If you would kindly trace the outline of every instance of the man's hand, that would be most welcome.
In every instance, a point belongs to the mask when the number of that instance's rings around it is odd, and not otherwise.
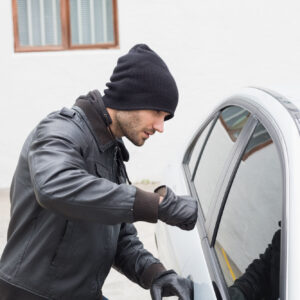
[[[189,230],[193,229],[197,220],[198,210],[198,206],[197,201],[193,198],[189,196],[176,196],[171,189],[165,186],[162,186],[157,188],[154,192],[158,193],[162,198],[160,198],[158,210],[158,218],[162,221],[170,225],[176,226],[184,230]]]
[[[153,300],[160,300],[164,297],[173,296],[178,296],[180,300],[193,300],[193,282],[189,279],[178,276],[173,270],[169,270],[164,272],[160,274],[153,280],[150,291],[151,292],[151,296]]]

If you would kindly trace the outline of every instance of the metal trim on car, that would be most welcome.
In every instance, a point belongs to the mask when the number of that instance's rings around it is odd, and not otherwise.
[[[212,122],[211,127],[208,132],[202,148],[204,148],[212,130],[219,116],[219,112],[216,110],[209,116],[196,133],[193,138],[184,156],[183,161],[183,168],[186,175],[186,181],[191,195],[198,199],[198,196],[193,183],[192,185],[192,175],[189,168],[188,163],[190,159],[191,154],[199,138],[210,122]],[[206,219],[202,210],[200,201],[198,201],[200,209],[198,209],[198,221],[196,225],[198,229],[201,239],[207,236],[205,225],[205,221]],[[200,159],[197,159],[193,172],[194,173],[198,166]],[[202,155],[202,149],[201,150],[198,156]]]
[[[198,168],[199,164],[200,161],[205,147],[206,147],[207,142],[216,123],[219,117],[221,112],[219,112],[212,121],[211,125],[210,126],[209,130],[206,137],[201,150],[198,157],[192,174],[191,181],[194,181],[196,172]],[[197,138],[196,143],[198,140]],[[205,126],[204,130],[206,128]],[[192,153],[192,152],[193,151],[189,152]],[[200,135],[199,136],[200,138]]]
[[[248,120],[239,136],[233,149],[233,154],[227,168],[224,169],[221,175],[224,178],[222,186],[218,192],[218,196],[216,202],[215,200],[215,205],[212,209],[211,219],[210,223],[210,227],[208,231],[208,236],[211,246],[214,245],[216,237],[220,222],[226,202],[232,183],[234,179],[242,157],[244,152],[251,137],[258,122],[251,114]]]

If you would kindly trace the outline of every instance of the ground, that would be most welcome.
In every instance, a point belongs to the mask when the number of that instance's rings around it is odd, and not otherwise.
[[[112,269],[107,278],[104,285],[103,290],[103,294],[110,300],[150,300],[151,298],[149,290],[145,290],[137,285],[133,283],[124,276]],[[8,189],[2,189],[0,192],[0,254],[3,250],[6,242],[6,234],[9,221],[9,212],[10,208],[9,199],[9,193]],[[144,244],[145,248],[152,252],[156,257],[157,253],[154,238],[154,227],[155,225],[143,222],[137,222],[136,225],[138,232],[140,238]],[[149,191],[153,191],[157,184],[146,183],[148,184],[137,184],[139,187]]]

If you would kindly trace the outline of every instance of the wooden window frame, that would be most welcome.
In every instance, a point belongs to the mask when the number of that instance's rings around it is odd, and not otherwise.
[[[13,25],[14,29],[14,52],[28,52],[51,51],[79,50],[88,49],[108,49],[119,48],[119,41],[118,18],[118,13],[117,0],[112,0],[113,10],[114,41],[114,43],[91,44],[71,45],[71,32],[70,9],[70,4],[69,0],[60,0],[61,31],[62,44],[53,46],[49,45],[43,46],[21,46],[20,44],[18,28],[18,17],[17,0],[12,0]]]

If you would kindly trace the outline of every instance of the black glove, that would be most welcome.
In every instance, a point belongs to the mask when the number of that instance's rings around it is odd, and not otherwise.
[[[189,196],[176,196],[171,189],[165,186],[161,186],[153,191],[157,193],[164,198],[163,199],[158,208],[158,218],[162,221],[170,225],[176,226],[184,230],[192,230],[194,227],[197,220],[198,212],[198,205],[197,201],[193,198]]]
[[[193,282],[189,279],[181,277],[174,272],[173,270],[169,270],[159,274],[152,282],[151,289],[150,289],[152,300],[160,300],[164,297],[173,296],[178,296],[180,300],[193,300]]]

